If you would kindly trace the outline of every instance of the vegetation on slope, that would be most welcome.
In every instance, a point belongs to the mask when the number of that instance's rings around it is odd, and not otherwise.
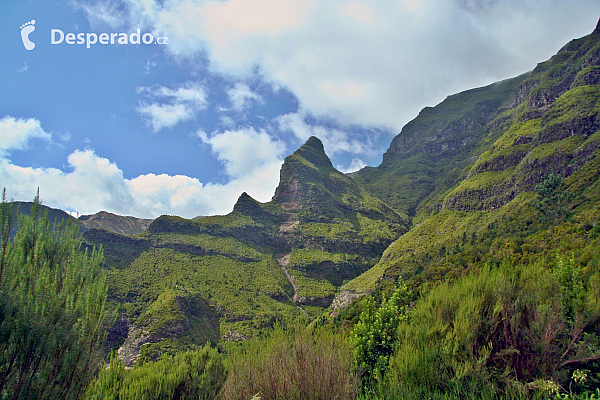
[[[135,235],[124,235],[100,229],[92,229],[84,233],[88,246],[103,244],[105,250],[111,303],[120,308],[120,317],[110,332],[108,348],[119,349],[119,355],[128,367],[139,361],[156,359],[162,355],[197,348],[207,341],[235,341],[254,337],[263,329],[280,322],[317,317],[331,303],[340,286],[364,272],[376,263],[381,252],[406,229],[406,219],[356,184],[353,180],[333,168],[319,140],[313,137],[286,159],[281,171],[281,182],[271,203],[260,203],[243,193],[230,214],[191,220],[173,216],[162,216],[153,221],[146,232]]]
[[[465,144],[460,152],[463,156],[479,154],[463,165],[461,179],[453,184],[442,171],[436,176],[447,183],[438,193],[416,203],[420,211],[410,232],[402,236],[386,250],[377,266],[346,285],[344,289],[356,292],[372,291],[381,280],[410,279],[415,287],[424,282],[456,278],[479,266],[484,261],[500,263],[499,254],[507,250],[524,259],[548,259],[549,250],[556,248],[575,252],[577,262],[588,263],[595,259],[590,256],[598,242],[587,233],[595,227],[600,216],[597,207],[598,164],[600,128],[600,81],[595,80],[592,66],[600,64],[600,33],[597,29],[593,34],[571,42],[549,61],[540,64],[527,76],[515,78],[512,92],[504,93],[504,101],[488,112],[485,121],[478,131],[479,137],[475,151]],[[480,95],[482,100],[499,89],[493,85],[451,97],[414,120],[394,140],[385,162],[379,168],[364,171],[357,179],[370,188],[384,174],[405,175],[404,164],[392,164],[393,159],[429,155],[426,148],[412,147],[417,126],[434,140],[437,130],[442,129],[439,121],[471,120],[471,106]],[[551,175],[562,185],[556,196],[536,190]],[[468,124],[454,132],[466,135],[473,132]],[[429,169],[425,168],[422,173],[427,176]],[[399,204],[397,200],[389,200],[393,204]]]

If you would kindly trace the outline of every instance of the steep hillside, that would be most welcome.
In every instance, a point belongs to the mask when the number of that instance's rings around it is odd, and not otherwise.
[[[600,214],[600,162],[600,25],[591,35],[570,42],[548,61],[540,64],[529,74],[502,83],[452,96],[435,108],[424,111],[395,138],[381,167],[362,171],[357,180],[399,208],[418,210],[414,228],[389,247],[376,267],[346,285],[345,293],[369,292],[382,282],[393,281],[400,276],[416,285],[429,280],[452,279],[485,262],[498,262],[507,255],[516,259],[550,258],[553,249],[573,254],[577,261],[591,268],[598,263],[598,218]],[[436,142],[444,135],[431,132],[443,132],[439,121],[464,128],[452,132],[462,133],[454,151],[459,154],[448,161],[446,171],[433,171],[430,164],[408,164],[403,160],[430,159],[431,145],[450,155],[452,145]],[[396,187],[398,192],[383,193],[380,187],[385,176],[410,183],[410,176],[426,177],[437,185],[420,184]],[[491,108],[477,115],[465,104],[479,104],[502,87],[503,94]],[[417,140],[415,127],[426,133]],[[452,105],[455,101],[460,105],[458,115]]]
[[[415,119],[408,123],[394,139],[384,155],[382,164],[377,167],[366,167],[354,174],[355,180],[367,189],[397,209],[414,217],[424,206],[429,213],[445,192],[457,184],[464,176],[465,171],[473,162],[495,139],[500,133],[496,119],[503,110],[509,107],[508,101],[516,87],[525,79],[527,74],[518,77],[450,96],[437,106],[424,108]]]
[[[312,136],[303,146],[286,158],[281,170],[281,181],[271,202],[261,204],[245,193],[241,195],[230,214],[190,220],[172,216],[162,216],[153,221],[146,232],[136,235],[123,235],[99,229],[91,229],[84,234],[89,246],[103,245],[109,276],[110,297],[113,305],[121,307],[120,317],[110,334],[110,347],[120,346],[119,355],[130,365],[140,358],[154,358],[165,352],[202,344],[207,340],[239,340],[252,336],[260,329],[272,325],[275,321],[317,316],[330,305],[340,286],[372,267],[386,247],[407,230],[406,216],[399,214],[363,189],[351,179],[333,168],[318,139]]]

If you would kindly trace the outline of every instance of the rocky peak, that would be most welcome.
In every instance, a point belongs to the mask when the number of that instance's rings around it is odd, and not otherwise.
[[[118,215],[104,211],[101,211],[95,214],[80,216],[78,219],[80,226],[86,229],[91,229],[95,228],[100,229],[104,229],[121,234],[137,234],[143,232],[148,229],[153,220],[151,219],[145,219],[128,216],[124,216]]]
[[[301,203],[306,203],[309,189],[308,187],[309,183],[322,183],[323,176],[324,171],[334,170],[330,160],[324,152],[324,148],[322,143],[318,138],[311,136],[304,145],[286,158],[280,172],[280,181],[272,201],[282,204],[284,208],[290,211],[299,211],[301,207]]]
[[[257,213],[257,212],[261,212],[260,203],[245,192],[243,192],[239,197],[235,205],[234,206],[233,211],[238,212],[242,214],[249,215],[253,215]]]
[[[333,167],[331,161],[325,153],[323,145],[321,141],[315,136],[311,136],[304,145],[301,146],[294,154],[298,155],[318,168],[325,167]]]

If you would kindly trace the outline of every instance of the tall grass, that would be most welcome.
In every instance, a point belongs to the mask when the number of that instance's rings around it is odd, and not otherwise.
[[[327,332],[310,333],[300,327],[286,330],[278,326],[273,329],[265,338],[244,343],[231,350],[229,356],[229,375],[219,397],[223,400],[248,400],[257,395],[263,400],[293,400],[356,399],[358,391],[358,380],[352,372],[352,350],[342,336]]]

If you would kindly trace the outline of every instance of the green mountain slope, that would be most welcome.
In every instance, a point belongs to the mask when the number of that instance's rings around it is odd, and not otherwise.
[[[397,209],[414,217],[424,207],[429,211],[440,197],[464,177],[465,170],[495,139],[499,133],[497,116],[505,109],[513,91],[527,76],[523,75],[515,78],[450,96],[437,106],[424,108],[415,119],[408,123],[394,139],[384,156],[382,164],[377,167],[366,167],[354,174],[355,180],[367,189]]]
[[[273,325],[276,320],[287,320],[320,315],[331,303],[340,286],[369,269],[377,262],[382,251],[399,236],[407,231],[407,218],[364,190],[350,178],[334,169],[317,138],[311,137],[303,146],[286,158],[281,170],[281,181],[271,202],[260,203],[243,192],[230,214],[190,220],[172,216],[162,216],[153,221],[146,232],[136,235],[124,235],[99,229],[91,229],[84,233],[88,246],[103,246],[109,277],[109,297],[113,305],[121,307],[120,317],[110,333],[109,347],[118,347],[121,358],[130,366],[140,358],[152,359],[163,353],[203,344],[208,340],[240,340],[255,335],[260,329]]]
[[[516,259],[549,259],[555,248],[569,255],[572,251],[577,261],[592,268],[598,263],[598,223],[600,200],[600,130],[600,26],[591,35],[570,42],[548,61],[540,64],[528,75],[450,97],[439,105],[422,113],[395,138],[381,167],[361,171],[356,180],[400,209],[415,210],[414,227],[386,250],[377,266],[346,285],[343,292],[348,295],[372,291],[380,282],[393,281],[400,276],[416,285],[429,281],[455,278],[486,262],[497,262],[508,255]],[[460,141],[455,149],[442,142],[444,126],[460,126],[454,133]],[[385,193],[382,188],[386,179],[397,182],[396,191]],[[477,113],[477,104],[489,104],[490,97],[496,100],[485,112]],[[432,162],[430,145],[440,149],[437,161]],[[440,163],[447,165],[443,170],[432,168]],[[428,160],[420,165],[413,160]]]

